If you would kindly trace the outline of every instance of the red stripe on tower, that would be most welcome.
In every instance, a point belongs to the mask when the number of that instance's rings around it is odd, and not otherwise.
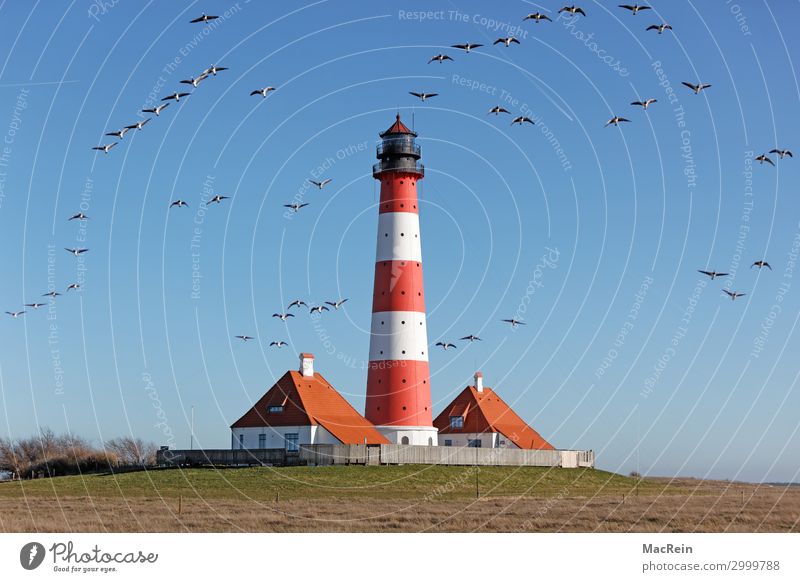
[[[398,113],[395,123],[379,136],[383,139],[377,150],[378,163],[373,167],[373,177],[381,182],[370,345],[370,363],[368,372],[365,416],[394,444],[437,445],[437,431],[432,422],[427,334],[423,284],[417,181],[424,177],[424,167],[419,163],[420,149],[415,142],[416,134],[402,123]]]

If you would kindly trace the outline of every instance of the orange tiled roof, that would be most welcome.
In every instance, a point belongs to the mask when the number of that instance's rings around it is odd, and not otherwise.
[[[433,423],[441,434],[475,433],[496,432],[502,434],[522,449],[542,449],[551,450],[555,448],[544,439],[509,407],[491,388],[485,388],[480,393],[472,386],[468,386],[437,416]],[[450,416],[464,416],[463,428],[450,428]]]
[[[362,416],[318,372],[312,377],[306,377],[296,371],[287,371],[256,404],[231,426],[230,428],[319,425],[326,429],[344,444],[363,444],[366,438],[367,444],[389,444],[388,440],[380,434],[374,426]],[[283,413],[267,413],[269,406],[284,406]]]

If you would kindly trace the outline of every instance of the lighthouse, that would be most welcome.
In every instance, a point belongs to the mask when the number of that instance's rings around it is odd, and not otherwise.
[[[380,182],[380,195],[368,373],[365,416],[392,444],[438,445],[437,431],[432,422],[426,317],[425,311],[417,182],[424,177],[420,148],[415,142],[416,134],[403,124],[398,113],[395,123],[380,135],[382,141],[377,148],[378,163],[373,166],[373,177]]]

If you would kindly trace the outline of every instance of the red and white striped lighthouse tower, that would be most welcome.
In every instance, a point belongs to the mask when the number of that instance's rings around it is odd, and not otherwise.
[[[371,329],[370,352],[365,416],[392,442],[398,444],[437,445],[437,431],[432,422],[426,319],[424,299],[417,183],[424,175],[424,167],[419,162],[421,149],[415,142],[416,134],[402,123],[398,114],[395,123],[380,135],[382,141],[377,150],[378,163],[373,166],[373,177],[381,182]]]

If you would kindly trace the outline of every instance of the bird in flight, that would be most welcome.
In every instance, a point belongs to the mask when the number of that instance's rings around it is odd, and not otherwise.
[[[723,289],[723,292],[729,296],[730,296],[732,301],[733,301],[739,297],[745,296],[747,294],[743,293],[733,292]]]
[[[269,93],[275,90],[276,90],[276,88],[271,86],[267,86],[260,89],[254,90],[250,93],[250,96],[259,95],[263,96],[262,97],[262,98],[266,98]]]
[[[319,181],[309,180],[310,183],[316,186],[320,190],[325,186],[333,180],[331,179],[324,179],[326,180]]]
[[[631,102],[631,105],[638,106],[640,106],[646,111],[650,105],[657,102],[657,99],[651,98],[644,101],[637,101]]]
[[[147,113],[152,113],[156,115],[156,116],[160,116],[160,112],[171,104],[167,103],[166,103],[153,108],[146,108],[142,110],[142,112]]]
[[[337,310],[341,308],[344,303],[349,299],[345,298],[337,301],[332,302],[328,301],[325,302],[326,304],[331,306],[335,309]]]
[[[205,75],[211,74],[212,76],[216,76],[217,72],[223,71],[229,69],[226,67],[218,67],[214,65],[212,65],[202,73]]]
[[[760,269],[766,267],[772,270],[772,269],[769,263],[763,260],[757,260],[759,261],[755,261],[751,266],[751,270],[753,267],[757,267]]]
[[[712,281],[713,280],[717,277],[723,277],[728,275],[728,273],[725,273],[713,271],[697,270],[701,273],[710,277]]]
[[[151,118],[147,118],[129,126],[125,126],[126,129],[131,130],[135,129],[137,130],[141,130],[145,124],[149,122]],[[167,106],[166,104],[161,107],[163,108]]]
[[[646,31],[653,30],[657,30],[658,34],[662,34],[664,30],[673,30],[673,28],[670,24],[663,23],[659,25],[651,25],[647,27]]]
[[[48,297],[54,298],[61,295],[61,294],[55,291],[51,291],[42,295],[43,297],[47,296]]]
[[[72,284],[71,284],[66,288],[66,292],[68,292],[72,290],[79,290],[80,288],[80,284],[74,283]]]
[[[36,302],[29,304],[25,304],[25,307],[29,307],[35,310],[41,307],[45,306],[45,304],[43,303],[37,303]]]
[[[115,137],[119,139],[123,139],[124,136],[127,131],[129,131],[129,128],[125,127],[120,130],[119,131],[106,133],[105,136]]]
[[[543,20],[549,21],[553,21],[547,16],[538,12],[535,13],[530,13],[523,18],[523,21],[530,20],[534,20],[537,24]]]
[[[273,341],[270,343],[270,347],[274,346],[280,348],[281,348],[284,346],[289,345],[287,343],[281,340],[282,341]]]
[[[451,348],[456,348],[458,347],[454,344],[446,342],[438,342],[434,345],[437,347],[442,347],[445,351]]]
[[[429,59],[428,64],[429,64],[435,61],[439,62],[441,64],[446,60],[448,60],[453,61],[454,59],[445,54],[438,54]]]
[[[529,123],[535,126],[535,122],[529,118],[525,116],[519,116],[514,119],[511,124],[512,126],[515,124],[523,125],[525,123]]]
[[[242,335],[236,335],[235,338],[243,341],[245,342],[254,339],[252,336]]]
[[[586,14],[583,9],[574,5],[570,6],[566,6],[562,8],[558,11],[560,13],[567,12],[573,15],[580,14],[586,17]]]
[[[310,310],[310,314],[318,313],[322,314],[322,311],[330,311],[327,307],[323,305],[324,306],[319,306],[311,307]]]
[[[220,17],[216,16],[206,15],[204,12],[201,16],[190,21],[190,23],[201,23],[201,22],[205,23],[212,20],[219,18]]]
[[[170,204],[169,208],[176,207],[186,207],[190,206],[184,201],[179,199],[174,201]]]
[[[498,105],[489,110],[488,114],[495,114],[496,116],[500,114],[501,113],[505,113],[509,114],[510,112],[502,107]]]
[[[276,317],[280,319],[285,322],[289,317],[294,317],[294,315],[290,313],[274,313],[272,317]]]
[[[68,219],[68,221],[77,220],[83,221],[89,219],[89,217],[81,212],[80,212],[76,214],[75,214]]]
[[[504,319],[500,321],[505,322],[511,324],[512,328],[514,328],[518,325],[527,325],[523,322],[513,318],[509,319]]]
[[[303,203],[301,204],[297,203],[294,203],[290,204],[286,204],[282,206],[289,208],[294,212],[297,213],[302,208],[309,205],[309,203]]]
[[[775,166],[775,164],[767,155],[763,154],[760,155],[754,158],[762,165],[765,161],[773,166]]]
[[[682,82],[683,85],[689,88],[696,94],[698,94],[705,89],[709,88],[713,85],[707,84],[701,84],[703,83],[694,84],[686,82]]]
[[[633,5],[618,5],[619,7],[630,10],[634,16],[640,11],[643,10],[647,10],[652,9],[648,6],[635,4]]]
[[[616,116],[614,116],[605,124],[605,128],[606,127],[610,125],[618,126],[620,122],[631,122],[628,119]]]
[[[408,93],[418,98],[423,102],[430,98],[437,96],[438,96],[438,93],[426,93],[410,92]]]
[[[220,195],[216,195],[209,199],[209,200],[207,204],[217,203],[217,204],[221,203],[222,200],[229,199],[229,197]]]
[[[25,310],[21,311],[12,312],[6,311],[5,313],[16,319],[17,318],[21,315],[27,312],[23,311]]]
[[[288,305],[287,309],[291,309],[293,307],[297,307],[304,306],[308,307],[307,303],[303,301],[298,299],[293,301]]]
[[[91,148],[94,150],[102,151],[106,154],[115,146],[116,146],[118,142],[113,142],[113,143],[101,146]]]
[[[510,37],[503,37],[499,38],[495,41],[494,41],[493,45],[496,45],[501,43],[505,44],[506,47],[509,47],[511,43],[513,43],[520,44],[519,40],[512,36],[508,36]]]
[[[82,248],[77,248],[73,249],[69,248],[65,248],[65,250],[77,257],[82,254],[88,251],[90,249]]]
[[[468,43],[464,44],[451,45],[451,47],[465,51],[467,53],[476,48],[484,46],[481,44]]]
[[[774,149],[769,152],[770,153],[774,153],[778,155],[780,159],[782,159],[786,156],[793,157],[792,151],[788,150]]]
[[[470,334],[470,335],[461,338],[459,339],[468,341],[472,342],[477,341],[482,341],[482,339],[475,335]]]
[[[184,93],[176,92],[163,98],[162,97],[162,101],[166,101],[173,100],[177,102],[179,102],[182,97],[185,97],[190,95],[190,93]]]
[[[195,88],[197,88],[201,82],[207,78],[207,74],[203,72],[199,77],[195,78],[196,77],[190,77],[189,79],[181,80],[180,83],[183,84],[187,84],[191,85]]]

